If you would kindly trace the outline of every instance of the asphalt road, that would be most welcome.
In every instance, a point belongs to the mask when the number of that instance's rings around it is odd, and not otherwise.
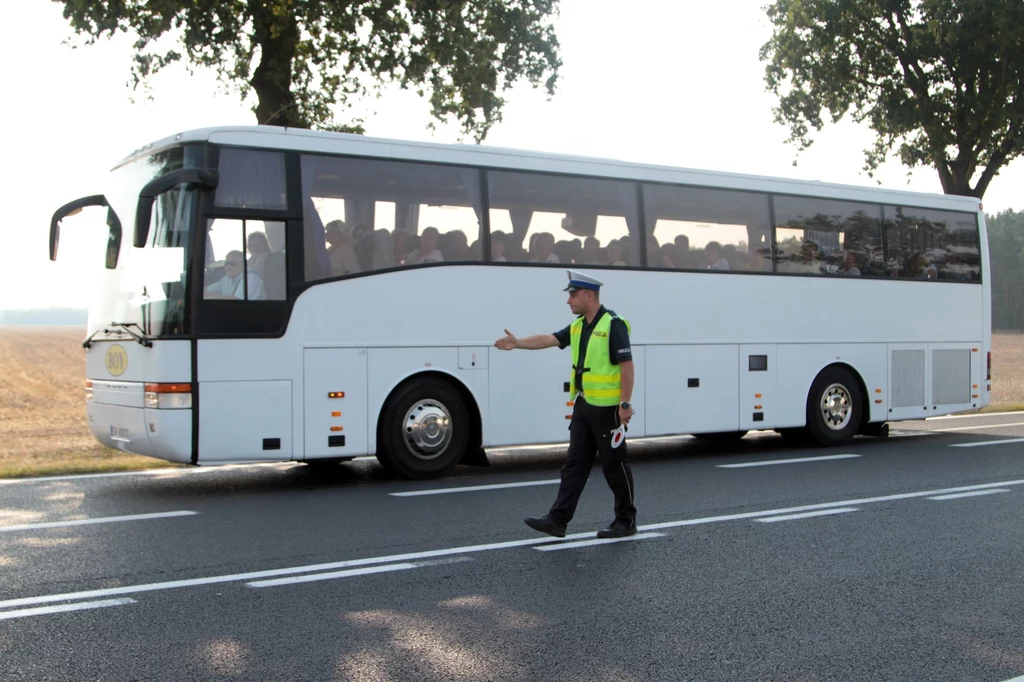
[[[593,533],[611,520],[611,495],[597,466],[565,541],[540,536],[522,524],[523,516],[544,513],[554,497],[562,448],[492,453],[490,468],[465,467],[441,481],[409,482],[389,477],[372,459],[324,468],[289,464],[0,482],[0,680],[961,680],[1003,682],[1024,674],[1024,413],[899,423],[888,440],[860,439],[842,449],[793,449],[773,435],[751,436],[729,446],[712,446],[689,439],[661,439],[631,443],[641,533],[625,542],[593,542]]]

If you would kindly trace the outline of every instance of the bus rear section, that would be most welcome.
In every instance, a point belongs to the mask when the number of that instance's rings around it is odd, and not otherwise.
[[[180,463],[193,463],[193,385],[191,381],[190,342],[157,340],[148,348],[126,335],[124,339],[90,341],[86,351],[86,408],[88,425],[97,440],[110,448]]]

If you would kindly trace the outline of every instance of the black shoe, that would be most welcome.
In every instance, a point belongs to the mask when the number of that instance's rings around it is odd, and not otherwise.
[[[546,515],[543,517],[527,517],[524,521],[529,527],[540,532],[548,534],[552,536],[560,538],[565,537],[566,533],[566,525],[557,522]]]
[[[620,522],[616,521],[611,524],[608,528],[598,531],[596,535],[598,539],[606,539],[619,538],[633,535],[637,533],[637,529],[635,522],[628,526]]]

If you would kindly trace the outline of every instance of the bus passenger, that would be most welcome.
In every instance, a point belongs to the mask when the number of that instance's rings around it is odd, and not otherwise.
[[[225,276],[213,284],[207,287],[205,291],[205,298],[212,299],[260,300],[264,298],[263,284],[261,278],[250,271],[243,285],[243,274],[245,270],[245,262],[243,253],[239,250],[232,250],[225,256]]]
[[[722,246],[716,241],[711,241],[705,247],[705,268],[711,270],[722,270],[727,271],[731,269],[728,260],[722,256]]]
[[[248,263],[250,271],[254,272],[261,277],[264,275],[263,268],[265,256],[271,252],[268,240],[263,232],[250,232],[247,237],[247,246],[250,256]]]
[[[535,263],[547,263],[556,264],[560,262],[558,256],[554,254],[555,239],[551,233],[545,232],[534,234],[534,236],[531,240],[531,252],[532,256],[530,262]]]
[[[507,262],[505,254],[507,249],[505,234],[499,231],[491,234],[491,262]]]
[[[406,259],[406,264],[433,263],[439,263],[444,261],[444,257],[438,248],[439,232],[436,227],[427,227],[423,232],[420,239],[420,246],[418,250],[410,253]]]
[[[335,220],[328,223],[326,227],[326,240],[329,245],[328,254],[333,276],[359,273],[361,269],[353,244],[352,232],[342,220]]]

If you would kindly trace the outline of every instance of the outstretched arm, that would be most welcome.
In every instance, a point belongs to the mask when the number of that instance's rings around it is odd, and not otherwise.
[[[519,339],[506,329],[506,336],[500,339],[495,342],[495,347],[501,350],[523,349],[530,350],[536,350],[559,346],[559,342],[553,334],[543,334],[535,335]]]

